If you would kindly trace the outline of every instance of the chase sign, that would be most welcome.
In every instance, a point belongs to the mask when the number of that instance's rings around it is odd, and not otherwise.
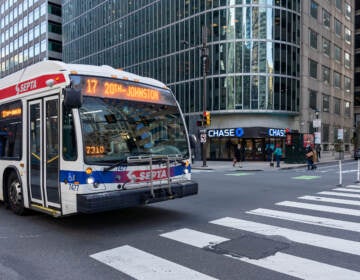
[[[286,130],[284,129],[273,128],[269,128],[268,133],[269,136],[274,137],[285,137],[286,135]]]
[[[222,129],[208,129],[207,131],[208,137],[212,138],[217,137],[241,137],[244,135],[244,131],[243,128],[226,128]]]

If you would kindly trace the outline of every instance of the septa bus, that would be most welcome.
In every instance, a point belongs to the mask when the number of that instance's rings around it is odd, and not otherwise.
[[[139,76],[107,66],[97,66],[74,64],[67,64],[57,61],[43,61],[23,69],[0,80],[0,198],[15,214],[23,214],[25,210],[32,209],[47,213],[56,217],[79,213],[92,213],[148,204],[198,194],[198,184],[191,180],[191,156],[190,143],[182,112],[172,92],[162,83],[156,80]]]

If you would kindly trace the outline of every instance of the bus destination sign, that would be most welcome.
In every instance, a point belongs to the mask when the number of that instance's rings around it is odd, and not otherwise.
[[[91,96],[96,96],[108,98],[115,98],[136,101],[164,104],[175,105],[175,101],[171,93],[167,90],[144,85],[139,83],[128,81],[113,79],[94,77],[83,77],[82,86],[82,91],[84,95]]]

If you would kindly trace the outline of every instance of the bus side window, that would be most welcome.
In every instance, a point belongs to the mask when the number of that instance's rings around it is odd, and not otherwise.
[[[73,119],[73,115],[71,109],[67,110],[63,105],[63,158],[68,161],[73,161],[77,159],[77,144],[76,139],[75,128]]]

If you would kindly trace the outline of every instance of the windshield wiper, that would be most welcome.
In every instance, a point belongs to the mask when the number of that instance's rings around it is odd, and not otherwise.
[[[128,162],[127,159],[122,159],[120,160],[114,164],[108,167],[106,167],[102,170],[106,172],[107,171],[109,171],[119,166],[123,165],[123,164]]]

